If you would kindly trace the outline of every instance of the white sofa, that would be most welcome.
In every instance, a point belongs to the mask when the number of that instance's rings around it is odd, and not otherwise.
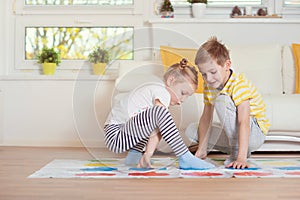
[[[267,116],[270,120],[271,125],[270,130],[265,143],[258,151],[300,151],[300,94],[294,94],[295,88],[295,66],[292,51],[290,45],[286,45],[282,46],[274,44],[257,44],[255,45],[240,46],[232,45],[226,45],[230,50],[233,69],[240,73],[245,73],[246,77],[252,81],[257,87],[264,99],[267,106]],[[161,61],[121,61],[119,67],[119,75],[115,85],[117,98],[121,97],[121,93],[127,92],[144,82],[155,81],[163,75],[163,69]],[[198,122],[203,109],[203,94],[195,94],[190,97],[180,106],[170,107],[170,109],[182,136],[188,146],[190,143],[185,136],[184,131],[190,123]],[[159,150],[165,152],[169,152],[170,148],[163,141],[159,146]]]

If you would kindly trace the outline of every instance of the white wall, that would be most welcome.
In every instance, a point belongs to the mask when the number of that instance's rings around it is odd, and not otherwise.
[[[238,44],[270,44],[274,43],[284,45],[282,44],[300,43],[299,30],[300,32],[300,20],[289,20],[279,19],[263,20],[243,19],[238,21],[231,19],[224,20],[214,19],[205,19],[201,20],[187,19],[179,19],[171,21],[171,23],[165,20],[154,19],[149,22],[153,28],[153,43],[154,47],[159,47],[159,45],[168,45],[176,47],[182,47],[197,48],[211,36],[216,36],[226,44],[230,45],[231,44],[237,45]]]
[[[5,47],[0,49],[0,144],[5,145],[61,146],[79,146],[83,144],[87,146],[104,146],[102,127],[111,106],[111,96],[113,92],[114,80],[112,75],[100,80],[94,77],[75,79],[74,74],[49,77],[38,75],[31,75],[24,71],[16,75],[14,67],[14,56],[9,41],[13,41],[14,33],[9,24],[15,22],[12,13],[8,20],[5,13],[11,13],[11,0],[7,0],[0,4],[0,26],[4,28],[0,32],[0,41]],[[227,20],[222,21],[173,19],[166,21],[157,18],[149,22],[147,18],[150,14],[149,12],[140,20],[145,20],[144,27],[136,30],[135,43],[135,49],[137,53],[135,59],[142,60],[151,58],[152,49],[156,49],[161,45],[170,45],[178,47],[189,47],[196,48],[210,36],[216,35],[226,43],[231,44],[271,43],[278,43],[282,44],[294,42],[300,43],[300,26],[298,21],[294,23],[287,22],[283,23],[263,22],[258,23],[254,21],[247,22],[233,23]],[[156,27],[155,31],[148,27]]]
[[[110,109],[110,95],[113,90],[114,80],[99,80],[95,79],[91,80],[70,80],[72,79],[65,80],[47,79],[35,79],[26,80],[22,79],[1,81],[1,87],[4,95],[0,95],[0,103],[4,104],[4,108],[1,113],[4,133],[2,140],[4,145],[61,146],[80,146],[84,143],[90,146],[93,144],[102,144],[103,140],[103,133],[102,128],[107,115]]]
[[[0,145],[4,144],[3,143],[3,126],[4,114],[3,116],[4,110],[4,104],[3,97],[3,93],[0,89]]]
[[[1,74],[2,76],[5,65],[5,57],[4,52],[5,48],[5,36],[4,38],[5,32],[5,25],[4,21],[5,17],[5,2],[2,2],[0,5],[0,25],[1,29],[0,34],[0,44],[2,44],[2,48],[0,48],[0,76]],[[0,85],[0,145],[3,144],[3,106],[3,94],[1,86],[1,82]]]
[[[0,48],[0,74],[3,74],[4,59],[3,61],[4,57],[5,59],[4,52],[4,47],[3,49],[5,42],[5,25],[4,21],[5,15],[4,13],[6,12],[4,8],[5,4],[6,3],[1,3],[0,6],[0,25],[1,29],[0,34],[0,43],[2,44],[2,48]]]

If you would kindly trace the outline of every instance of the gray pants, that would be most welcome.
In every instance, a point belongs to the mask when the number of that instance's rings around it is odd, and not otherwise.
[[[208,151],[215,149],[228,154],[231,154],[231,156],[236,157],[238,152],[238,131],[239,129],[237,123],[237,110],[231,98],[225,95],[219,95],[215,102],[214,109],[215,109],[220,122],[221,123],[217,123],[213,122],[209,134],[206,134],[209,136],[208,143]],[[265,137],[258,124],[255,118],[250,117],[250,132],[248,148],[248,158],[250,155],[250,153],[256,150],[264,143]],[[185,132],[186,135],[193,144],[198,144],[198,123],[191,123],[187,128]]]

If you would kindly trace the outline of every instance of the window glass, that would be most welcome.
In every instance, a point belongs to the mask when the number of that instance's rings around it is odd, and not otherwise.
[[[25,30],[26,35],[25,44],[25,60],[32,60],[36,59],[38,54],[44,46],[57,49],[60,51],[62,60],[85,60],[88,58],[88,54],[92,51],[95,46],[101,46],[101,47],[109,50],[113,59],[133,59],[133,27],[26,27]]]
[[[61,53],[61,69],[80,69],[88,65],[88,55],[96,46],[110,50],[112,60],[123,60],[134,59],[134,28],[142,25],[142,18],[136,19],[136,16],[141,16],[143,6],[143,2],[139,0],[16,0],[14,8],[16,17],[15,24],[15,48],[14,52],[16,60],[15,63],[15,69],[39,69],[37,62],[37,56],[44,47],[53,48]]]
[[[208,0],[207,2],[208,6],[226,6],[243,5],[262,5],[262,1],[260,0]],[[187,0],[171,0],[172,4],[175,5],[184,5],[189,1]]]
[[[300,0],[284,0],[284,6],[290,7],[288,6],[293,7],[300,7]]]
[[[235,1],[227,0],[208,0],[208,5],[211,6],[228,6],[241,5],[239,6],[244,5],[261,5],[262,3],[262,1],[260,0],[233,0]]]
[[[133,5],[133,0],[25,0],[25,4],[28,5]]]
[[[186,0],[171,0],[172,5],[176,5],[174,6],[179,5],[189,5],[188,1]]]

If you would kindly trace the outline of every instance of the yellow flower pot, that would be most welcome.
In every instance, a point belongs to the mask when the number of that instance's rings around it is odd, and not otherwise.
[[[95,63],[97,64],[93,64],[93,71],[94,75],[104,75],[106,66],[106,63]]]
[[[56,63],[43,63],[42,65],[43,69],[43,73],[46,75],[54,75],[55,73],[56,67]]]

